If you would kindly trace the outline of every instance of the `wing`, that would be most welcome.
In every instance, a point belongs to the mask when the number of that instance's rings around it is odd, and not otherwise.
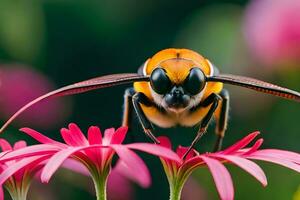
[[[278,96],[283,98],[290,99],[300,102],[300,93],[292,90],[259,80],[247,77],[228,74],[219,74],[221,75],[210,76],[212,77],[207,77],[207,81],[212,82],[222,82],[226,84],[230,84],[244,87],[261,92]]]
[[[1,134],[7,126],[17,117],[23,112],[33,105],[45,99],[52,97],[59,96],[63,96],[77,94],[86,92],[92,90],[108,87],[134,82],[145,81],[149,81],[149,77],[133,73],[126,73],[122,74],[116,74],[103,76],[76,83],[71,85],[66,86],[48,93],[37,98],[27,104],[20,109],[1,127],[0,132]]]

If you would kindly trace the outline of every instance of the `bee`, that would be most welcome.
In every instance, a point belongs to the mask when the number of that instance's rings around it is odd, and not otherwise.
[[[221,74],[217,68],[207,59],[196,52],[188,49],[175,49],[173,48],[160,51],[150,58],[138,69],[138,73],[132,73],[116,74],[98,77],[66,86],[43,95],[30,102],[18,111],[4,124],[0,130],[1,133],[14,119],[31,106],[43,100],[51,97],[71,95],[86,92],[92,90],[124,84],[133,83],[133,87],[126,89],[124,96],[124,108],[122,126],[130,126],[131,116],[132,111],[134,110],[145,133],[153,142],[159,143],[153,132],[153,124],[163,128],[168,128],[178,125],[188,127],[199,125],[199,128],[189,148],[190,151],[204,134],[212,118],[216,120],[216,131],[217,139],[214,150],[220,150],[227,126],[229,106],[229,92],[223,88],[223,84],[230,84],[289,99],[300,102],[300,93],[295,91],[252,78],[227,74]]]

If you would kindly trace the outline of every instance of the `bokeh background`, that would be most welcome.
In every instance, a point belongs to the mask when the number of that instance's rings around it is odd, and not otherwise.
[[[0,122],[2,123],[22,105],[37,96],[58,87],[71,83],[106,74],[125,72],[134,72],[148,58],[161,49],[172,47],[193,49],[211,60],[223,72],[255,77],[300,91],[300,0],[195,0],[185,1],[175,0],[153,1],[121,0],[0,0]],[[26,112],[1,136],[12,142],[21,139],[34,143],[29,138],[18,132],[18,128],[28,126],[36,129],[54,138],[59,139],[59,129],[74,121],[85,129],[91,125],[99,125],[102,129],[120,125],[122,112],[123,93],[126,86],[118,86],[75,96],[49,100],[42,103]],[[300,151],[300,138],[299,123],[300,105],[294,102],[256,93],[245,89],[228,86],[231,94],[230,122],[223,146],[227,146],[251,132],[259,130],[265,140],[264,147]],[[251,177],[235,167],[229,166],[235,185],[236,199],[289,199],[300,200],[300,175],[282,167],[261,163],[268,177],[269,184],[265,189]],[[81,199],[94,199],[92,182],[87,178],[67,171],[61,170],[47,186],[36,182],[30,190],[30,199],[38,200]],[[153,179],[153,185],[148,189],[143,189],[116,174],[110,181],[110,199],[115,200],[140,199],[168,199],[168,185],[158,159],[143,155],[150,169]],[[217,193],[211,177],[207,169],[199,169],[193,175],[184,191],[184,200],[209,199],[218,199]],[[177,128],[168,129],[156,128],[156,135],[167,135],[178,144],[187,145],[193,139],[196,128]],[[208,132],[198,145],[198,150],[202,152],[211,150],[215,139],[214,126],[211,125]],[[134,123],[131,133],[139,142],[147,140],[143,135],[141,127]]]

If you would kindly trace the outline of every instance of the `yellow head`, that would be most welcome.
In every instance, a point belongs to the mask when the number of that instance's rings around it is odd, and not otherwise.
[[[152,58],[148,59],[143,68],[144,75],[150,76],[150,81],[149,90],[152,98],[156,104],[164,108],[168,111],[176,112],[180,112],[198,105],[205,92],[207,85],[205,78],[213,74],[213,68],[209,61],[197,53],[187,49],[166,49],[155,54]]]

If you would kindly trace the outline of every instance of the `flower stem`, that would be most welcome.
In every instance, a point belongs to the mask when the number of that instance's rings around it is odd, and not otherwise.
[[[105,170],[105,172],[99,173],[93,173],[92,177],[93,177],[94,184],[96,192],[97,200],[106,200],[107,198],[107,190],[106,192],[107,184],[107,179],[109,174],[109,170]]]
[[[97,200],[105,200],[107,199],[106,194],[106,180],[98,180],[95,184],[96,193],[97,197]]]
[[[180,200],[181,198],[181,194],[185,181],[172,180],[174,181],[171,184],[169,181],[170,191],[170,198],[168,199],[173,200]]]

